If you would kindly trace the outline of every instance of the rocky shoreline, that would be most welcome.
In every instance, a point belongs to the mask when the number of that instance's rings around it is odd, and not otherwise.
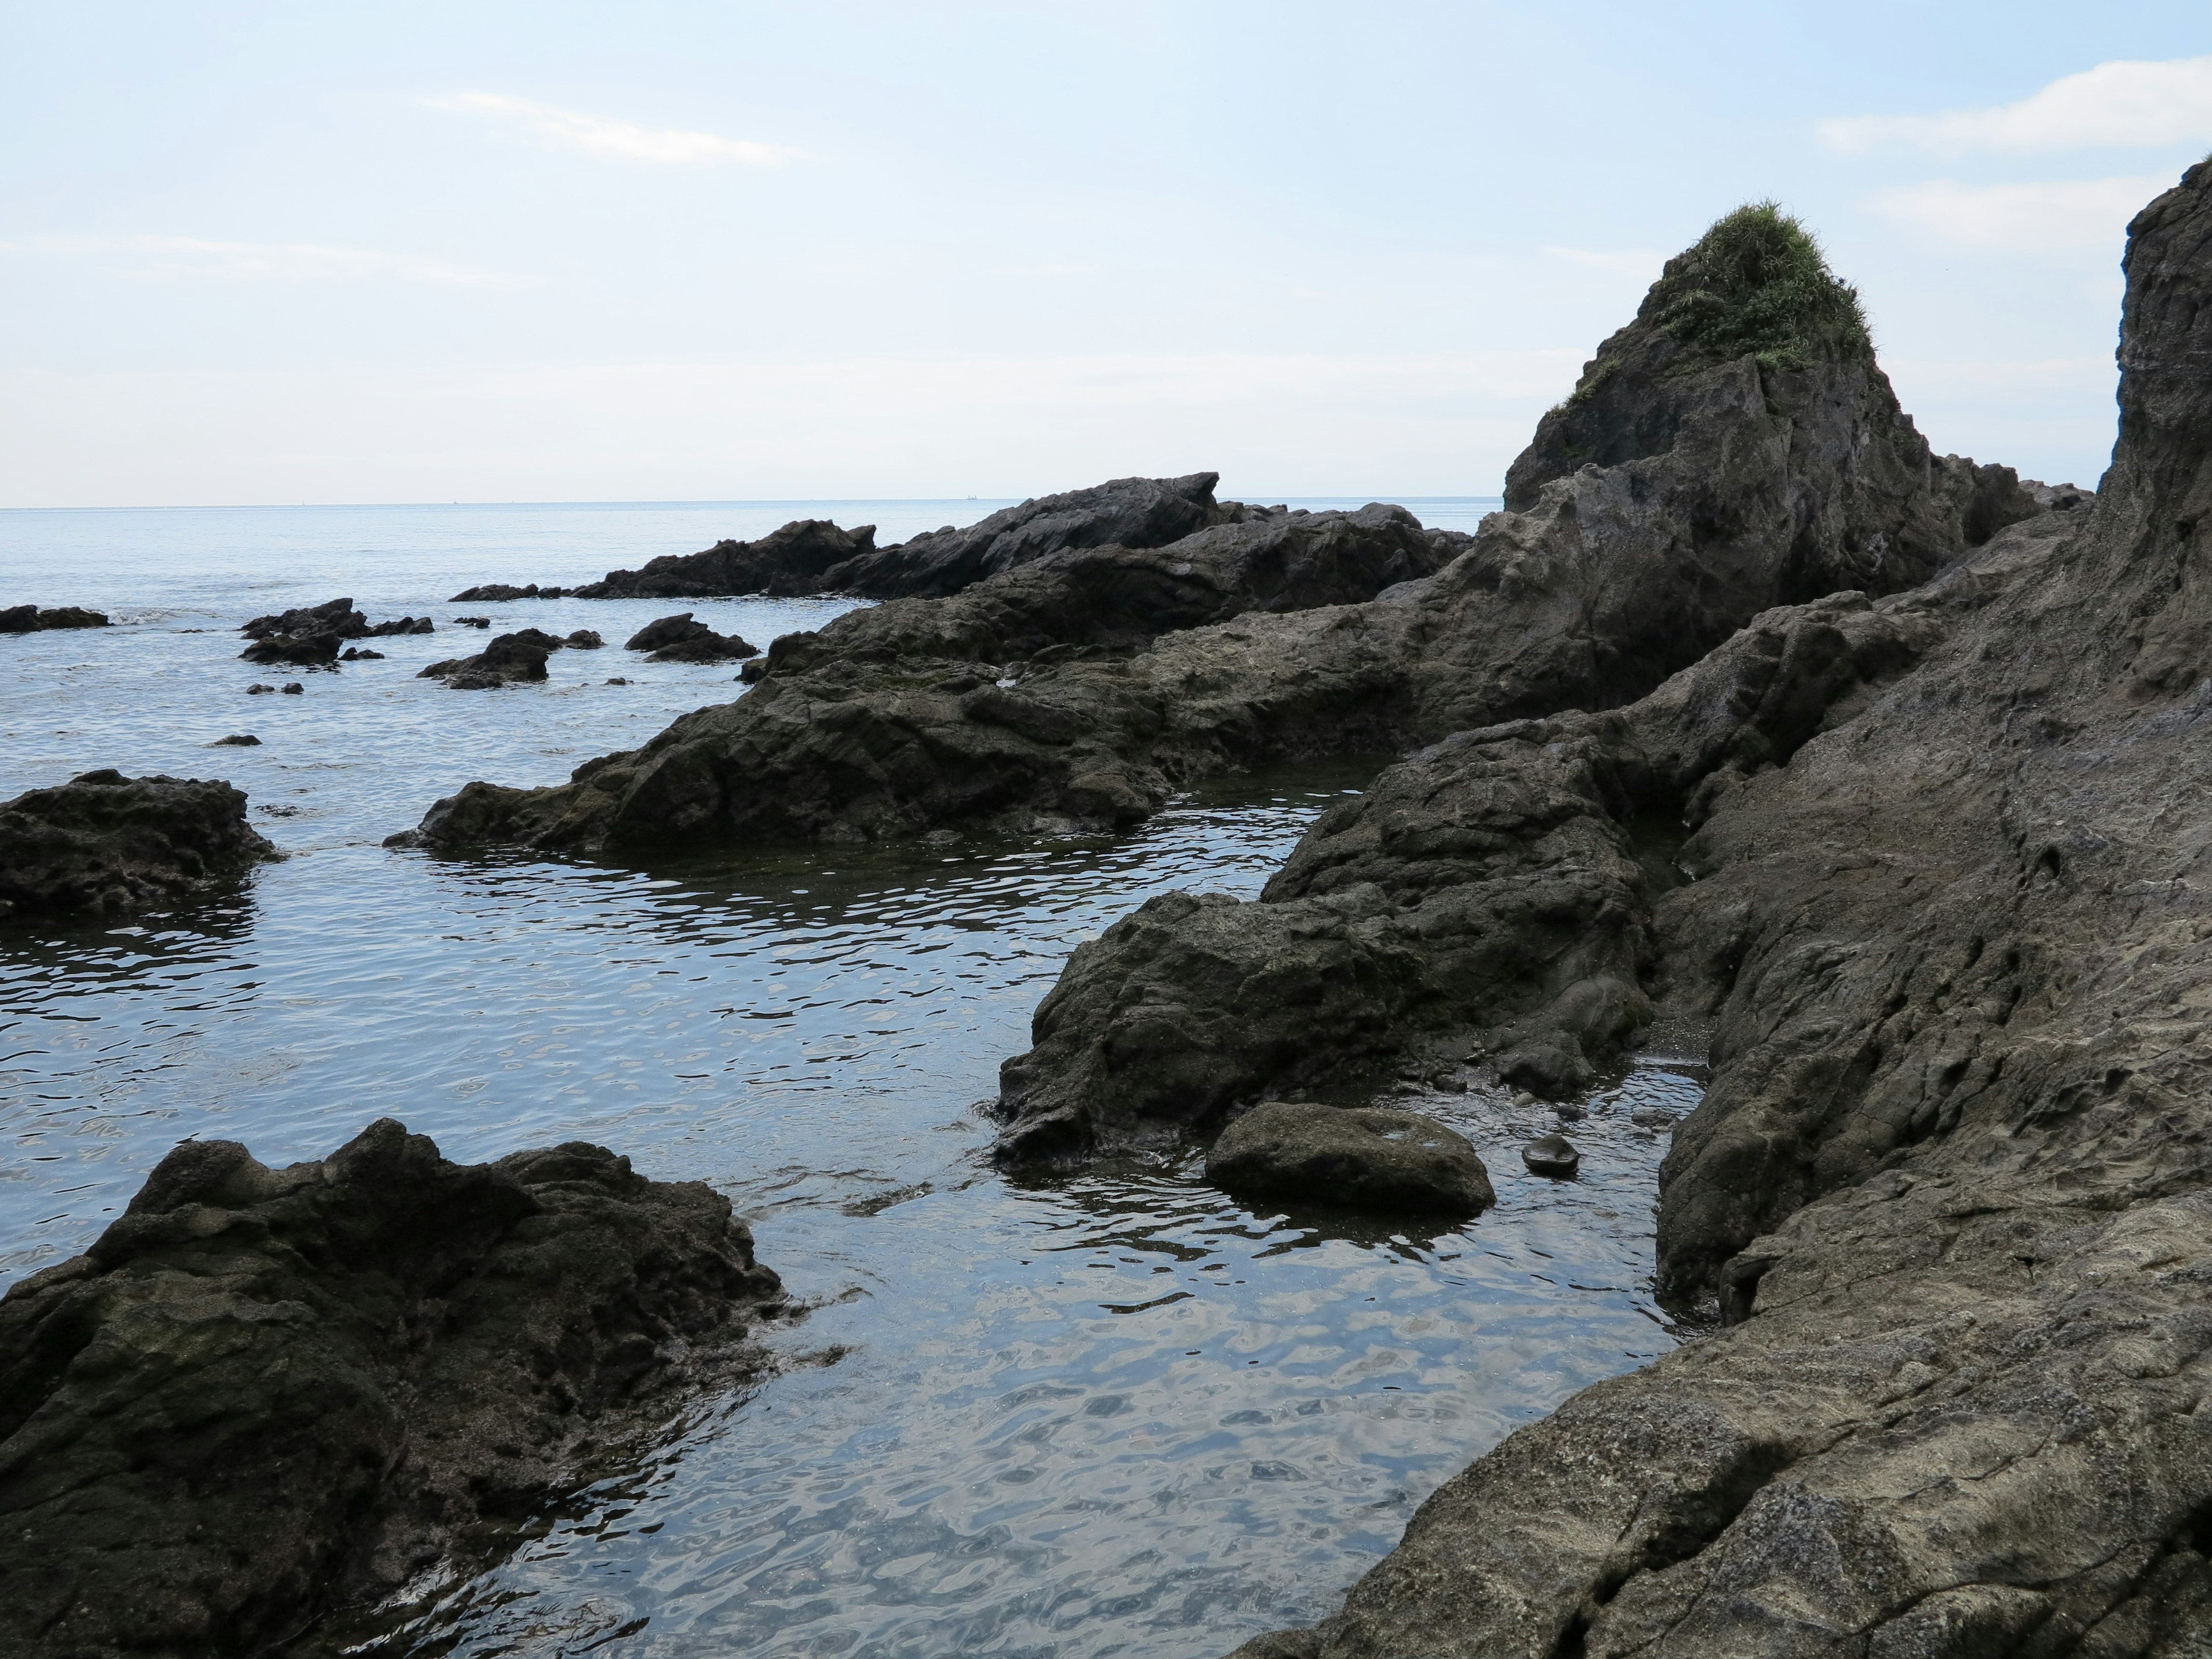
[[[1855,664],[1880,635],[1890,656],[1796,703],[1813,729],[1793,752],[1712,773],[1692,796],[1698,827],[1680,860],[1695,878],[1642,905],[1661,1000],[1716,1019],[1711,1090],[1676,1134],[1662,1176],[1662,1286],[1678,1302],[1712,1296],[1729,1326],[1524,1428],[1428,1500],[1398,1547],[1322,1626],[1248,1643],[1244,1659],[1339,1659],[1381,1655],[2193,1655],[2212,1638],[2212,1445],[2203,1416],[2212,1372],[2212,1122],[2203,1091],[2209,917],[2196,868],[2205,811],[2208,600],[2191,556],[2212,496],[2212,163],[2137,216],[2127,261],[2118,446],[2095,504],[2035,533],[2002,535],[1927,589],[1870,607],[1845,637]],[[1558,736],[1588,753],[1589,720]]]
[[[1269,760],[1389,750],[1402,757],[1314,824],[1256,901],[1170,892],[1077,948],[1000,1079],[998,1163],[1023,1170],[1209,1148],[1208,1178],[1265,1197],[1464,1217],[1496,1200],[1473,1147],[1427,1118],[1364,1102],[1397,1077],[1468,1059],[1534,1097],[1568,1099],[1625,1062],[1656,1020],[1711,1032],[1710,1090],[1675,1132],[1660,1179],[1660,1294],[1717,1328],[1641,1370],[1588,1389],[1447,1482],[1331,1619],[1246,1643],[1240,1658],[2185,1656],[2212,1644],[2212,585],[2197,553],[2212,511],[2212,161],[2145,209],[2130,229],[2118,446],[2095,495],[1929,450],[1878,367],[1855,299],[1792,222],[1765,207],[1733,214],[1674,261],[1511,468],[1504,505],[1471,537],[1425,530],[1401,507],[1306,514],[1214,500],[1215,475],[1112,481],[878,550],[871,531],[810,520],[571,589],[471,589],[459,599],[862,592],[884,602],[757,652],[683,614],[629,640],[665,659],[745,660],[756,689],[541,790],[471,782],[393,843],[615,854],[781,840],[841,843],[1128,826],[1196,778]],[[726,1201],[578,1143],[464,1169],[386,1119],[326,1160],[270,1171],[231,1142],[180,1146],[92,1249],[0,1297],[0,1508],[27,1540],[0,1569],[0,1617],[54,1654],[266,1648],[333,1607],[389,1592],[483,1517],[513,1514],[572,1482],[593,1425],[697,1365],[744,1375],[739,1334],[780,1304]],[[95,773],[0,806],[0,827],[54,867],[4,902],[111,914],[228,877],[268,854],[228,785]],[[323,662],[374,629],[343,599],[247,625],[268,659]],[[548,652],[600,643],[524,629],[423,672],[467,689],[544,678]],[[1574,1149],[1550,1136],[1524,1154],[1532,1172],[1571,1176]],[[163,813],[204,830],[147,841]]]
[[[1303,526],[1242,518],[1148,550],[1063,550],[771,646],[761,689],[543,791],[475,785],[431,810],[416,839],[601,850],[785,837],[833,841],[1135,822],[1191,778],[1263,759],[1384,746],[1414,752],[1316,825],[1258,902],[1170,894],[1077,951],[1002,1080],[1000,1160],[1024,1165],[1177,1146],[1315,1088],[1371,1091],[1407,1061],[1475,1046],[1532,1092],[1571,1094],[1625,1055],[1655,1016],[1712,1030],[1711,1092],[1678,1131],[1662,1178],[1659,1271],[1663,1295],[1727,1322],[1719,1334],[1578,1396],[1448,1483],[1331,1620],[1249,1643],[1249,1659],[1401,1655],[2191,1654],[2212,1632],[2212,1448],[2197,1409],[2212,1379],[2212,1125],[2194,1079],[2204,1065],[2201,753],[2212,614],[2191,551],[2212,496],[2212,162],[2144,210],[2130,231],[2118,447],[2097,495],[1929,452],[1898,406],[1840,283],[1784,319],[1746,297],[1805,250],[1785,220],[1736,215],[1675,262],[1514,466],[1504,510],[1468,539],[1428,538],[1432,565],[1358,595],[1310,587],[1269,604],[1217,577],[1218,611],[1148,605],[1133,626],[1098,597],[1272,535],[1418,545],[1381,507]]]

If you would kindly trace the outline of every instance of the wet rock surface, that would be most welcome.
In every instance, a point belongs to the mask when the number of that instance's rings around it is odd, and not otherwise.
[[[695,620],[691,612],[659,619],[635,633],[624,643],[627,649],[649,653],[648,660],[696,663],[736,660],[760,656],[759,649],[738,635],[725,635]]]
[[[451,690],[500,690],[511,684],[542,682],[547,678],[546,663],[552,652],[568,647],[570,641],[532,627],[494,637],[480,653],[464,658],[446,659],[426,665],[416,677],[442,679]]]
[[[339,660],[341,649],[349,640],[432,633],[434,628],[431,618],[406,617],[373,625],[348,597],[253,618],[240,629],[252,642],[240,653],[241,659],[264,664],[326,665]]]
[[[43,608],[27,604],[0,608],[0,634],[27,633],[45,630],[94,628],[110,625],[106,614],[83,608],[68,606]]]
[[[87,1254],[17,1283],[0,1302],[0,1510],[11,1540],[0,1576],[0,1647],[21,1655],[252,1655],[289,1643],[328,1609],[378,1598],[440,1559],[459,1536],[512,1528],[582,1479],[597,1439],[686,1376],[742,1376],[744,1322],[776,1309],[780,1289],[724,1199],[702,1184],[652,1182],[607,1150],[578,1142],[460,1167],[387,1118],[325,1159],[270,1170],[231,1141],[182,1143]]]
[[[1135,665],[1160,632],[1256,610],[1312,606],[1389,586],[1435,568],[1462,538],[1424,529],[1404,509],[1376,506],[1346,514],[1258,510],[1158,550],[1106,548],[1054,554],[982,581],[947,600],[896,600],[842,617],[823,629],[774,641],[758,688],[740,701],[687,715],[644,749],[587,763],[568,786],[529,792],[474,783],[425,817],[423,838],[452,845],[511,839],[566,847],[758,837],[852,840],[915,835],[945,823],[1129,823],[1150,815],[1171,789],[1158,768],[1132,776],[1111,747],[1130,724],[1160,726],[1162,708]]]
[[[1347,1109],[1310,1103],[1274,1102],[1259,1105],[1231,1124],[1215,1140],[1206,1162],[1206,1180],[1234,1194],[1279,1201],[1352,1208],[1382,1215],[1474,1215],[1497,1201],[1486,1170],[1472,1146],[1452,1129],[1418,1113],[1382,1108]]]
[[[27,792],[0,805],[0,919],[39,917],[118,917],[237,879],[258,862],[280,855],[246,820],[246,796],[226,782],[155,776],[132,779],[105,769],[83,774],[64,784]]]
[[[1797,708],[1816,729],[1762,761],[1748,744],[1692,783],[1682,806],[1695,831],[1679,859],[1694,879],[1644,902],[1659,1003],[1714,1020],[1711,1088],[1675,1133],[1662,1177],[1659,1249],[1663,1289],[1681,1303],[1709,1298],[1728,1328],[1577,1397],[1444,1486],[1332,1620],[1246,1644],[1246,1656],[1514,1655],[2188,1655],[2212,1646],[2212,1451],[2201,1424],[2212,1373],[2212,1108],[2207,1108],[2205,789],[2212,599],[2191,556],[2212,505],[2212,166],[2199,165],[2131,227],[2117,449],[2095,501],[2016,525],[1925,590],[1878,603],[1858,628],[1890,630],[1901,659]]]

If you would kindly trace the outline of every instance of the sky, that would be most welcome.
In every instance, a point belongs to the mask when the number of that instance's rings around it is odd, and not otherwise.
[[[1772,197],[1807,222],[1863,298],[1899,398],[1937,449],[2090,484],[2107,461],[2125,221],[2212,146],[2212,10],[2194,3],[1550,4],[1115,0],[1110,3],[0,3],[0,507],[466,501],[775,500],[1033,495],[1127,474],[1218,470],[1235,497],[1492,495],[1515,453],[1672,254],[1735,204]]]

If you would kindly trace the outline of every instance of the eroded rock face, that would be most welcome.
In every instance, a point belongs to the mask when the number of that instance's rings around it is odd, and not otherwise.
[[[10,1542],[0,1565],[0,1646],[21,1656],[221,1656],[266,1652],[335,1604],[390,1592],[477,1522],[521,1519],[574,1485],[593,1442],[626,1405],[694,1370],[745,1364],[714,1350],[778,1303],[779,1288],[725,1200],[702,1183],[654,1183],[607,1150],[578,1142],[462,1167],[387,1118],[325,1160],[270,1170],[234,1142],[185,1142],[159,1165],[130,1206],[85,1255],[19,1282],[0,1302],[0,1515]]]
[[[963,826],[1004,830],[1125,824],[1144,817],[1188,781],[1240,764],[1406,747],[1504,720],[1633,701],[1774,605],[1838,590],[1881,594],[1923,583],[2004,519],[2044,509],[2007,471],[1936,459],[1900,410],[1862,332],[1783,358],[1698,356],[1666,331],[1672,308],[1650,307],[1603,349],[1612,365],[1592,396],[1547,422],[1518,470],[1513,510],[1490,516],[1472,538],[1427,535],[1428,570],[1409,556],[1384,583],[1372,550],[1394,532],[1374,515],[1276,515],[1253,509],[1151,551],[1052,552],[937,601],[891,605],[772,647],[761,690],[733,706],[687,716],[644,750],[594,761],[569,787],[527,793],[477,784],[433,808],[420,834],[431,841],[506,840],[582,849],[763,836],[868,840]]]
[[[240,877],[258,862],[282,855],[246,821],[246,796],[227,782],[154,776],[131,779],[111,769],[88,772],[63,785],[30,791],[0,805],[0,918],[43,916],[110,918],[191,895]]]
[[[2212,496],[2212,163],[2145,209],[2130,230],[2118,447],[2097,500],[2054,534],[2009,531],[1928,591],[1876,609],[1916,629],[1909,665],[1834,702],[1783,766],[1718,766],[1691,795],[1690,882],[1657,898],[1650,918],[1664,1000],[1716,1021],[1711,1090],[1678,1131],[1663,1175],[1660,1267],[1670,1296],[1715,1295],[1730,1328],[1577,1397],[1447,1484],[1330,1621],[1248,1644],[1249,1656],[1510,1655],[2123,1655],[2173,1659],[2212,1649],[2212,1443],[2201,1422],[2212,1378],[2212,1125],[2204,1003],[2212,921],[2198,868],[2211,842],[2211,593],[2194,559]]]
[[[1495,1203],[1495,1194],[1480,1157],[1462,1136],[1431,1119],[1401,1109],[1343,1109],[1311,1103],[1276,1102],[1257,1106],[1230,1125],[1211,1147],[1205,1166],[1207,1181],[1242,1197],[1358,1209],[1383,1216],[1471,1216]]]

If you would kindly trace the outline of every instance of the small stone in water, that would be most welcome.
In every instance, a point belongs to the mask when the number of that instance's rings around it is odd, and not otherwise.
[[[1578,1167],[1579,1153],[1564,1136],[1554,1134],[1543,1137],[1528,1144],[1522,1152],[1524,1163],[1533,1173],[1551,1176],[1566,1176],[1573,1174]]]
[[[1565,1121],[1579,1121],[1586,1117],[1588,1114],[1583,1107],[1573,1103],[1556,1103],[1553,1109],[1557,1116]]]
[[[210,746],[259,746],[261,740],[252,734],[231,734],[216,740]]]
[[[281,689],[282,693],[287,695],[304,695],[304,687],[300,682],[286,683]]]

